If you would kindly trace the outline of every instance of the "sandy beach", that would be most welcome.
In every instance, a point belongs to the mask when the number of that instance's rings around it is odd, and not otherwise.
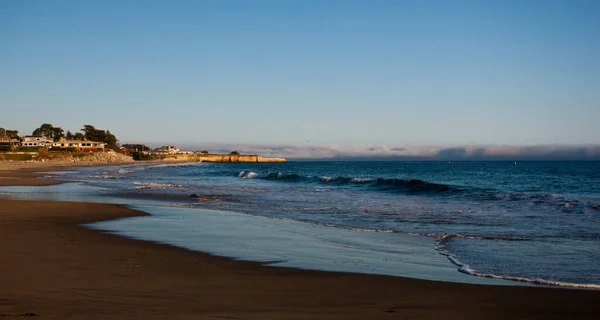
[[[119,205],[63,202],[0,199],[0,315],[7,317],[35,316],[40,319],[342,319],[594,319],[600,310],[596,303],[600,300],[600,291],[533,287],[491,286],[440,282],[397,277],[301,270],[286,268],[266,267],[254,262],[237,261],[150,242],[134,240],[84,228],[81,224],[146,214]],[[67,167],[48,164],[28,163],[23,165],[0,164],[0,185],[46,185],[59,182],[37,179],[37,171],[63,170]]]

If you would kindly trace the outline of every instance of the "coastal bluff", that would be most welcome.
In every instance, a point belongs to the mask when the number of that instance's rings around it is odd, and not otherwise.
[[[228,154],[182,154],[180,155],[171,155],[167,156],[162,159],[164,161],[199,161],[203,162],[224,163],[283,163],[287,160],[283,158],[268,158],[257,155]]]
[[[279,163],[286,162],[286,159],[280,158],[268,158],[262,157],[258,155],[246,155],[224,154],[201,154],[196,156],[199,161],[206,162],[249,162],[272,163]]]

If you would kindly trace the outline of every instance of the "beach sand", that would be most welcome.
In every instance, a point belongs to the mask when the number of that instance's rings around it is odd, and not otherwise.
[[[134,240],[84,228],[80,224],[145,214],[119,205],[42,201],[15,200],[0,198],[0,314],[9,318],[36,314],[35,319],[585,319],[596,319],[600,311],[600,291],[532,287],[492,286],[450,283],[385,276],[300,270],[288,268],[265,267],[258,263],[232,260],[145,241]],[[47,183],[35,178],[35,170],[47,171],[65,168],[26,166],[19,170],[0,165],[0,184],[5,185],[25,185]]]

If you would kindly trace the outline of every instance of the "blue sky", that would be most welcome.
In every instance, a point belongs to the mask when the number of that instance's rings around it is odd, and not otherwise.
[[[0,0],[0,126],[28,133],[45,121],[75,131],[87,123],[114,132],[122,142],[201,144],[304,144],[345,146],[360,145],[485,145],[600,144],[600,1],[324,1],[24,1]]]

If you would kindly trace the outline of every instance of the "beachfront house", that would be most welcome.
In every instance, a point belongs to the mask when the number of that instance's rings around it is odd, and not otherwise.
[[[53,142],[53,139],[51,138],[46,137],[42,136],[25,136],[21,137],[21,146],[24,147],[43,147],[47,148],[52,146]]]
[[[167,146],[163,146],[154,150],[153,152],[156,154],[175,154],[180,153],[180,149],[179,149],[174,146],[169,145]]]
[[[84,140],[83,141],[79,140],[70,140],[62,139],[57,142],[54,142],[52,145],[53,148],[63,149],[67,149],[85,152],[103,151],[105,147],[105,143],[101,142]]]
[[[0,137],[0,151],[5,151],[12,150],[16,149],[20,147],[20,140],[15,138],[7,137]]]

